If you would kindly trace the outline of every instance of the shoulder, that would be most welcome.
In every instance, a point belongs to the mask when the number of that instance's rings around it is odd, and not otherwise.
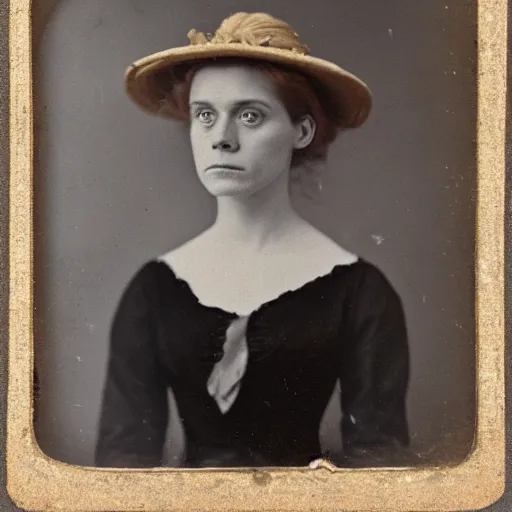
[[[354,253],[343,247],[336,242],[324,233],[315,227],[308,225],[301,243],[301,252],[312,261],[317,262],[323,261],[326,267],[331,267],[341,265],[350,265],[358,261],[358,256]]]
[[[206,231],[174,248],[158,256],[155,260],[157,262],[164,263],[174,271],[180,272],[181,269],[193,267],[197,264],[201,265],[201,259],[206,254],[211,253],[211,248],[208,243],[207,236],[208,231]]]
[[[157,259],[152,259],[144,262],[137,267],[132,273],[125,288],[126,291],[142,290],[146,290],[156,283],[158,271],[160,266]]]
[[[145,304],[154,304],[157,300],[161,288],[167,284],[170,278],[172,279],[173,275],[169,270],[164,263],[155,258],[145,261],[133,270],[130,276],[125,283],[122,292],[119,307],[128,307],[131,309],[137,308],[142,309]]]
[[[359,309],[374,310],[383,310],[392,307],[398,309],[402,309],[402,300],[397,290],[388,275],[379,267],[375,264],[368,261],[363,258],[358,258],[357,262],[351,265],[346,284],[349,297],[349,304]]]

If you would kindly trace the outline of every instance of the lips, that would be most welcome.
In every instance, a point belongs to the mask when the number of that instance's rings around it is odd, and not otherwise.
[[[207,171],[215,169],[221,169],[239,171],[243,171],[243,168],[242,168],[238,166],[227,164],[214,164],[207,167],[206,170]]]

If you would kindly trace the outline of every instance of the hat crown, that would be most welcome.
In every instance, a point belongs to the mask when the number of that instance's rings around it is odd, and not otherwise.
[[[288,50],[295,53],[308,54],[309,50],[307,46],[301,42],[297,33],[285,22],[265,13],[251,13],[239,12],[224,20],[214,35],[210,37],[193,29],[189,31],[188,37],[192,45],[205,44],[227,44],[232,43],[245,44],[253,46],[263,46]]]

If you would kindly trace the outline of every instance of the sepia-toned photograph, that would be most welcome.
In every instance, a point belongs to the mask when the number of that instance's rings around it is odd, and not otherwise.
[[[9,21],[9,324],[6,441],[6,488],[12,502],[22,510],[70,512],[228,510],[242,512],[380,510],[384,512],[480,510],[499,500],[505,490],[505,178],[507,50],[507,0],[405,2],[401,0],[327,2],[188,2],[10,0]]]
[[[472,450],[475,420],[474,233],[476,177],[476,9],[464,2],[304,2],[292,5],[284,2],[186,3],[111,1],[88,3],[74,1],[45,3],[34,10],[35,179],[35,434],[41,450],[54,459],[76,465],[122,468],[308,467],[323,459],[338,467],[409,467],[461,462]]]

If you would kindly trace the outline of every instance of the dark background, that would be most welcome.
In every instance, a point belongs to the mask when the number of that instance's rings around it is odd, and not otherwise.
[[[4,437],[5,427],[6,379],[7,357],[7,342],[8,338],[7,325],[8,299],[8,247],[7,243],[8,213],[8,80],[7,72],[8,68],[7,36],[8,32],[8,1],[0,0],[0,68],[2,75],[0,85],[0,203],[0,212],[2,219],[0,226],[0,268],[1,272],[0,283],[0,332],[1,336],[0,351],[0,375],[2,379],[0,387],[1,399],[1,426],[0,447],[4,455],[5,441]],[[1,472],[2,484],[0,492],[0,506],[2,510],[17,510],[7,496],[5,490],[5,471]],[[499,502],[488,509],[497,512],[504,512],[511,509],[512,500],[509,493]],[[468,2],[451,2],[451,7],[455,4],[462,6],[460,12],[467,13],[473,9]],[[507,268],[509,275],[512,270],[510,262],[511,251],[509,242],[507,248],[508,261]],[[508,232],[507,241],[509,241],[512,230],[512,223],[508,214],[507,232]],[[512,158],[509,147],[508,158],[508,181],[510,184],[510,173]],[[507,305],[510,306],[510,284],[508,280],[507,285]],[[509,317],[507,323],[507,332],[510,332],[511,325]],[[508,437],[512,436],[512,428],[508,428]],[[510,203],[507,202],[507,214],[510,213]],[[509,383],[506,388],[510,390]]]

